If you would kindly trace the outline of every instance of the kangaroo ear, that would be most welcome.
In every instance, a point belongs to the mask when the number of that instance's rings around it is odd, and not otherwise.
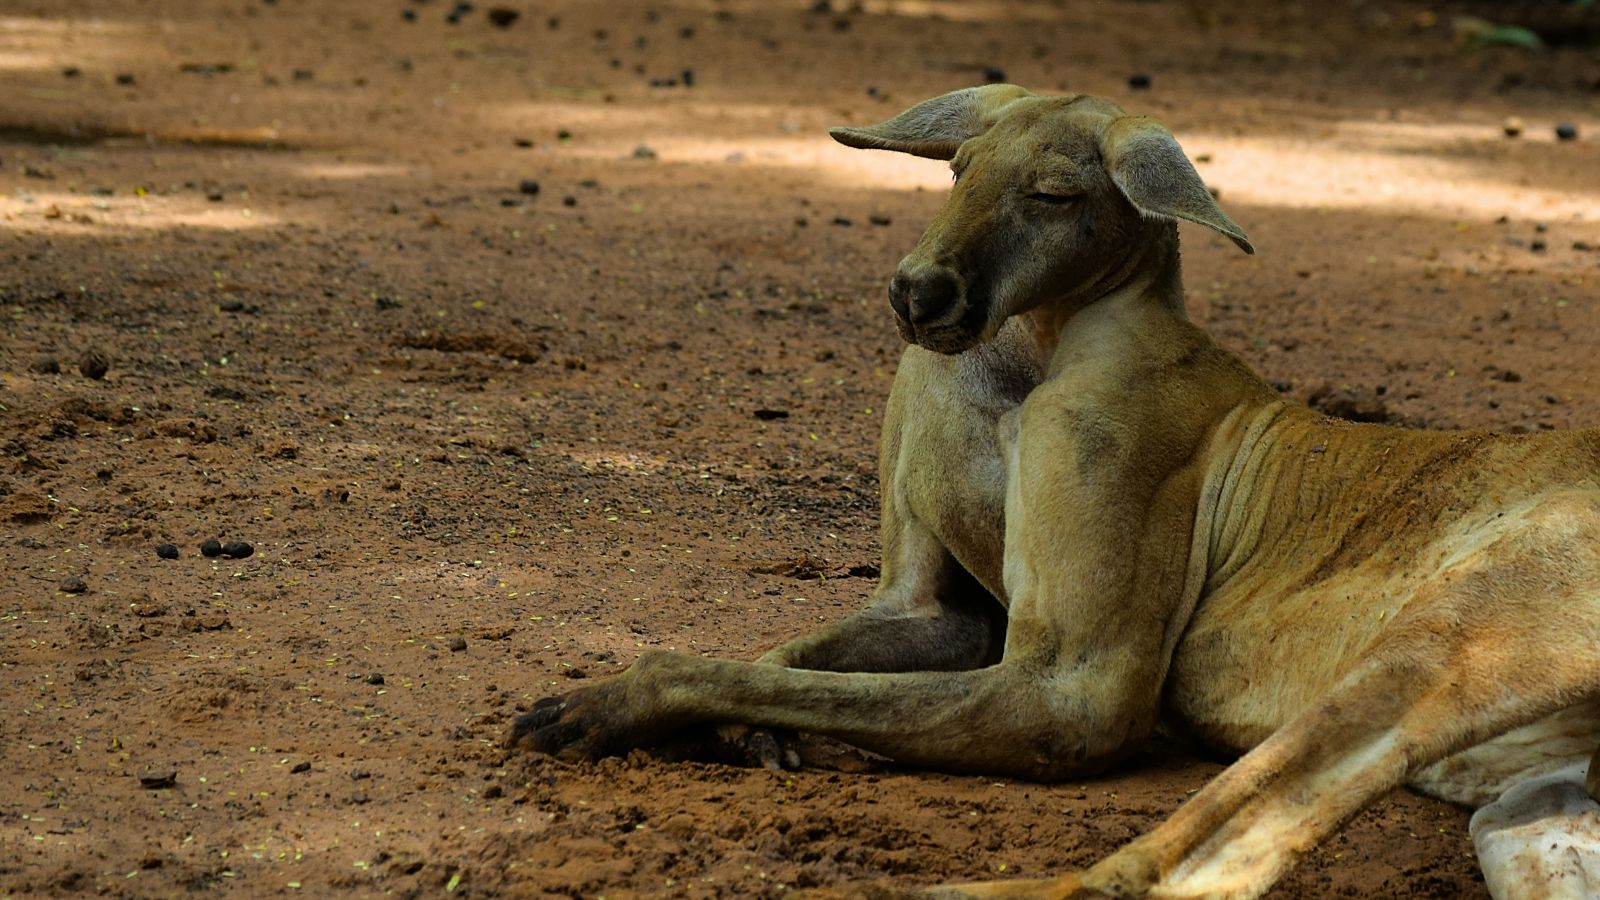
[[[1254,254],[1254,248],[1242,230],[1216,203],[1180,146],[1165,126],[1147,116],[1125,116],[1112,122],[1104,140],[1103,150],[1107,168],[1113,181],[1133,205],[1146,216],[1183,219],[1209,227],[1227,236],[1247,254]]]
[[[1006,83],[958,90],[927,100],[880,124],[861,128],[839,127],[830,129],[829,134],[840,143],[856,148],[890,150],[927,158],[947,160],[952,159],[961,144],[990,127],[1003,108],[1014,101],[1032,95],[1021,87]]]

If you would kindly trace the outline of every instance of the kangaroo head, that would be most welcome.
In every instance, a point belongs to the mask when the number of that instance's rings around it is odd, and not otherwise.
[[[829,134],[850,147],[891,150],[950,161],[956,182],[948,200],[892,278],[888,295],[905,339],[941,353],[959,353],[993,336],[1007,318],[1049,304],[1082,307],[1125,283],[1145,261],[1153,244],[1175,248],[1175,219],[1186,219],[1220,231],[1248,253],[1255,252],[1242,231],[1216,204],[1169,130],[1151,118],[1130,116],[1109,100],[1086,96],[1040,97],[1012,84],[958,90],[926,101],[881,124],[863,128],[835,127]]]

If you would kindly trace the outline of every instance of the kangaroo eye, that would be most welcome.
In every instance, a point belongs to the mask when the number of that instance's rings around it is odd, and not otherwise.
[[[1027,195],[1027,199],[1051,205],[1064,205],[1072,203],[1080,198],[1076,195],[1064,195],[1039,192]]]

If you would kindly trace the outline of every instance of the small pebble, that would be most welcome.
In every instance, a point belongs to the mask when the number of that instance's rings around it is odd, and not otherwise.
[[[181,556],[177,545],[166,543],[157,546],[155,550],[157,557],[164,559],[177,559]]]
[[[110,363],[109,359],[103,354],[96,350],[88,350],[79,358],[78,367],[81,374],[93,380],[99,380],[104,378],[108,371]]]
[[[231,623],[224,613],[212,611],[200,613],[196,618],[196,622],[202,630],[215,631],[230,627]]]
[[[653,159],[657,158],[657,152],[652,148],[646,145],[640,145],[634,149],[632,156],[637,159]]]
[[[199,550],[203,557],[214,558],[221,555],[223,551],[223,546],[218,540],[207,540],[200,545]]]
[[[246,542],[238,541],[225,543],[221,548],[221,554],[225,557],[235,559],[240,559],[250,557],[254,552],[253,546]]]
[[[535,145],[533,140],[525,137],[515,137],[513,140],[513,146],[524,149],[531,148]]]
[[[1546,251],[1547,247],[1546,241],[1541,238],[1535,238],[1529,243],[1529,248],[1532,252],[1541,253]]]
[[[1562,141],[1571,141],[1578,137],[1578,129],[1575,124],[1568,122],[1564,122],[1557,125],[1555,129],[1555,134],[1558,139]]]
[[[176,781],[176,769],[171,767],[153,769],[141,774],[139,778],[141,786],[147,789],[159,789],[173,786]]]
[[[31,368],[34,373],[39,374],[59,374],[61,370],[59,362],[54,356],[44,356],[36,359]]]
[[[695,71],[691,68],[687,68],[682,71],[681,76],[682,83],[686,87],[693,87],[695,83]]]
[[[402,10],[402,16],[403,20],[409,23],[413,23],[417,21],[417,15],[415,11],[410,9]]]
[[[115,80],[117,84],[126,86],[133,85],[136,81],[135,75],[129,73],[120,73],[115,76]]]
[[[519,184],[519,192],[526,195],[536,195],[540,193],[541,187],[538,181],[530,179],[522,179]]]
[[[446,641],[446,647],[453,652],[460,652],[467,649],[467,643],[464,637],[459,636],[453,636]]]
[[[77,78],[81,73],[80,69],[75,66],[70,66],[63,69],[62,72],[63,77],[70,78]]]
[[[1002,83],[1006,81],[1006,74],[1004,70],[998,67],[992,66],[987,66],[983,69],[982,76],[985,83]]]
[[[73,594],[80,594],[85,592],[89,589],[86,583],[81,577],[75,576],[69,576],[61,581],[59,585],[59,590],[64,593]]]
[[[1127,80],[1129,88],[1135,90],[1145,90],[1151,88],[1151,76],[1143,73],[1136,73],[1130,75]]]
[[[517,10],[505,7],[492,7],[487,12],[488,20],[495,26],[502,29],[510,27],[520,18],[520,14]]]
[[[301,761],[293,766],[290,770],[291,774],[298,774],[308,772],[311,770],[312,766],[309,761]]]
[[[1502,130],[1506,137],[1511,138],[1519,137],[1522,133],[1525,126],[1523,121],[1520,117],[1514,116],[1509,116],[1502,122]]]
[[[382,673],[373,672],[365,676],[365,682],[370,685],[383,685],[385,682],[385,677]]]
[[[563,205],[569,207],[575,207],[578,203],[577,197],[572,195],[568,195],[563,198]]]

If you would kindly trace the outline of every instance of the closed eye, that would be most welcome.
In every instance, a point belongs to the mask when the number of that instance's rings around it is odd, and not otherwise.
[[[1072,203],[1079,199],[1079,195],[1066,195],[1041,192],[1036,192],[1027,196],[1027,199],[1052,205],[1063,205]]]

